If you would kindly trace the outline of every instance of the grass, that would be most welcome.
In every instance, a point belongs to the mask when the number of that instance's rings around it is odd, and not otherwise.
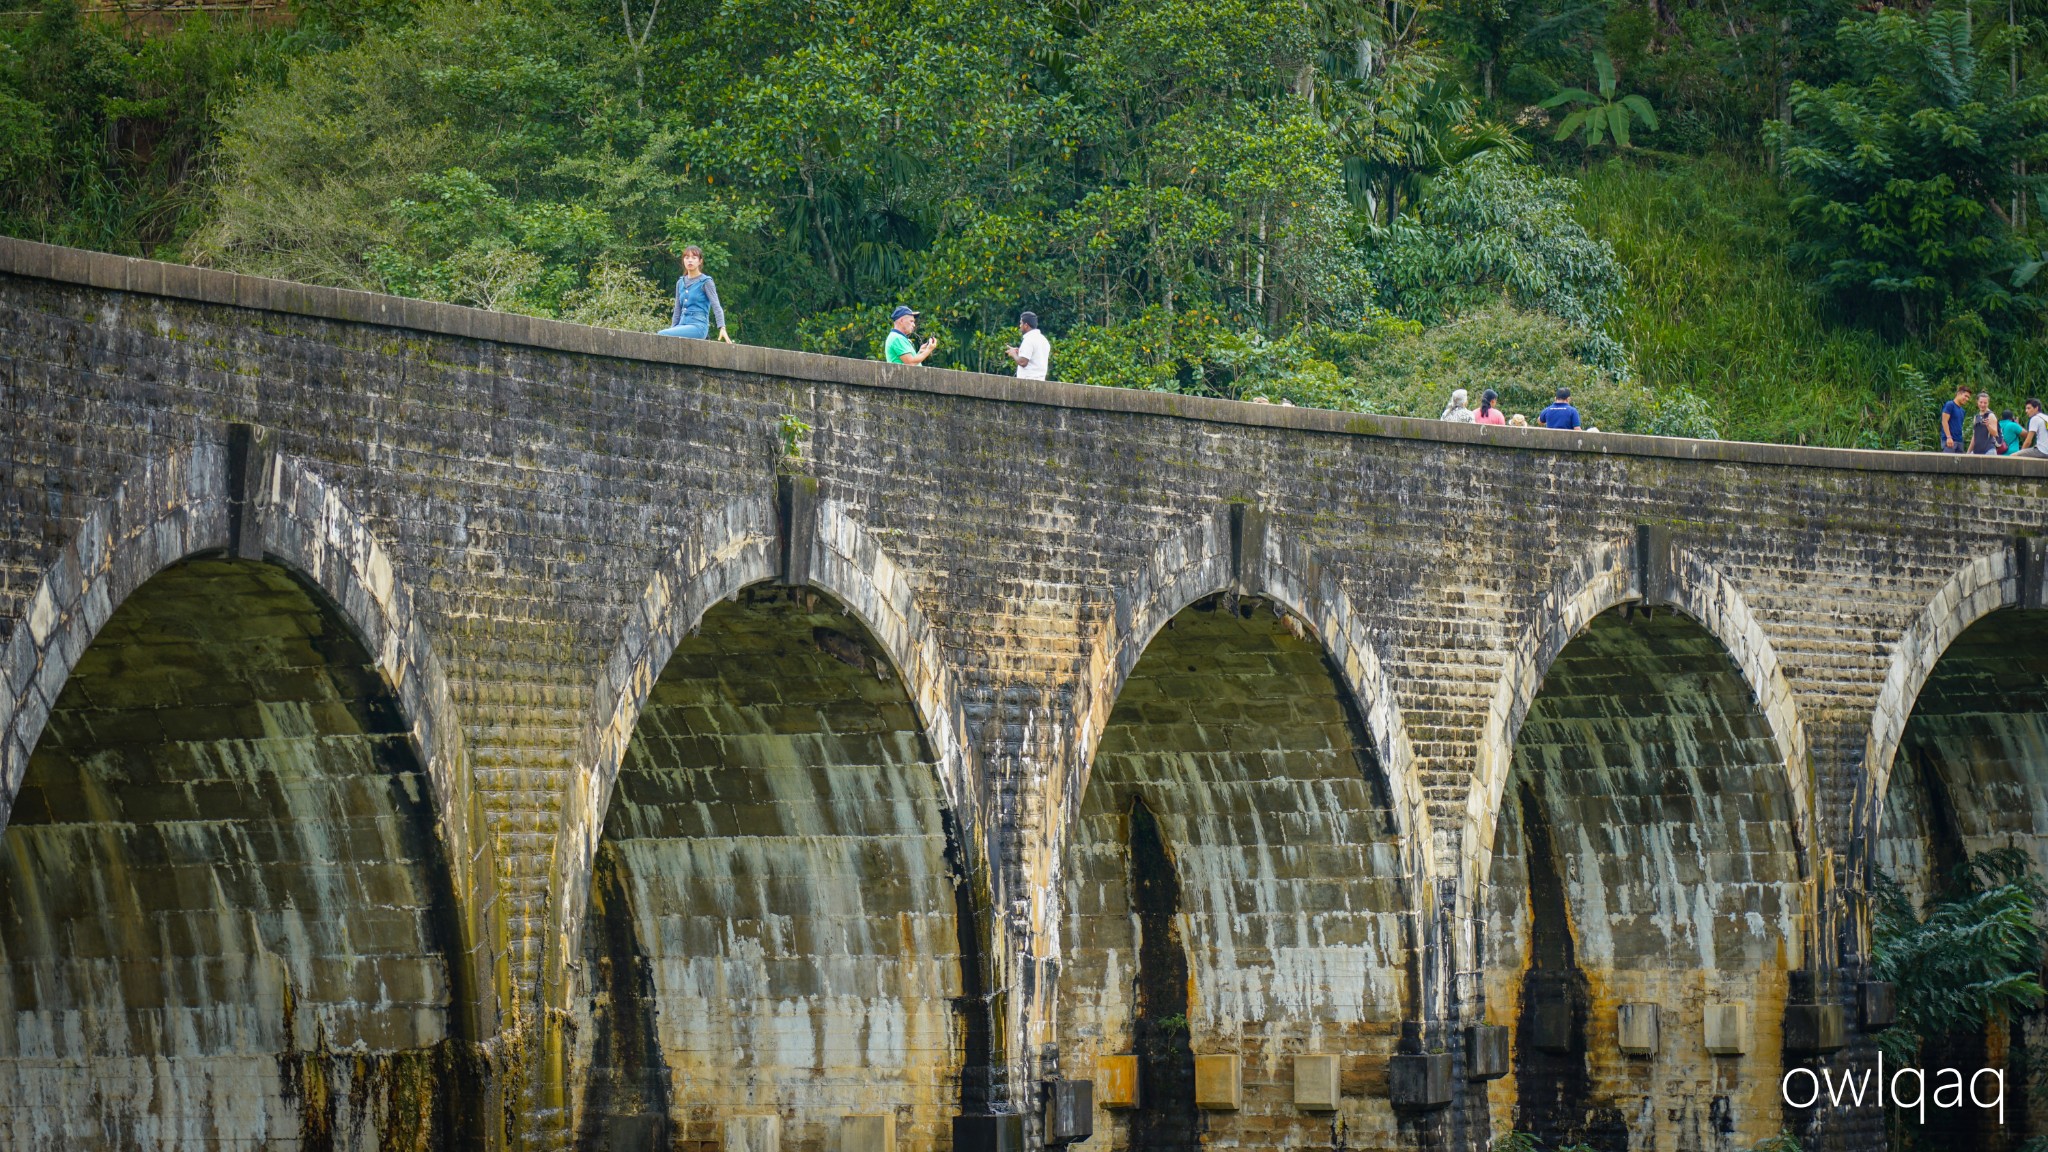
[[[1632,277],[1622,336],[1646,385],[1654,392],[1683,386],[1708,401],[1725,438],[1834,446],[1932,448],[1936,415],[1947,394],[1918,367],[1934,363],[1932,351],[1831,322],[1785,254],[1792,237],[1783,194],[1769,175],[1737,159],[1613,160],[1582,172],[1581,216],[1591,231],[1610,242]],[[2001,408],[2010,400],[1994,393]]]

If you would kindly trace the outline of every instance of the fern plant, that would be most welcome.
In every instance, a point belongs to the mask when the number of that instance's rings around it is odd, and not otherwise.
[[[1912,1061],[1927,1038],[1980,1029],[1989,1019],[2040,1005],[2045,994],[2038,977],[2043,945],[2034,917],[2047,892],[2032,871],[2032,860],[2021,848],[2002,848],[1978,854],[1957,869],[1946,892],[1929,899],[1923,915],[1893,878],[1879,872],[1873,891],[1873,960],[1877,975],[1895,985],[1900,1022],[1877,1038],[1887,1056],[1904,1064]]]
[[[1598,148],[1610,135],[1618,148],[1631,148],[1631,123],[1638,120],[1652,131],[1659,125],[1653,108],[1645,98],[1635,93],[1616,97],[1617,75],[1611,58],[1605,52],[1595,52],[1594,57],[1598,93],[1575,87],[1561,90],[1542,102],[1542,108],[1553,109],[1568,105],[1578,106],[1559,125],[1554,139],[1561,142],[1576,134],[1583,134],[1585,148]]]

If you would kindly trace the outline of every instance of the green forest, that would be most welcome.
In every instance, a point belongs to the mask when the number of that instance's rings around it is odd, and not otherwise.
[[[2000,409],[2048,390],[2042,245],[2048,237],[2048,7],[2036,0],[1849,3],[1845,0],[969,0],[320,0],[192,13],[12,0],[0,10],[0,230],[38,240],[644,331],[664,326],[681,243],[702,244],[738,341],[874,357],[896,303],[921,309],[939,369],[1005,370],[1019,310],[1038,312],[1065,381],[1434,417],[1452,388],[1498,389],[1506,410],[1533,413],[1563,384],[1603,430],[1876,448],[1934,448],[1936,409],[1957,383],[1990,390]]]

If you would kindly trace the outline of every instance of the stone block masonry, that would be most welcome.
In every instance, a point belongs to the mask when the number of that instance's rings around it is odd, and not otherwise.
[[[1840,988],[1868,957],[1866,893],[1876,862],[1907,869],[2015,836],[2048,859],[2047,776],[2036,667],[1972,630],[2040,627],[2026,598],[2048,473],[2021,462],[1462,426],[999,378],[637,335],[0,240],[0,956],[0,1131],[9,1147],[780,1147],[825,1152],[861,1132],[909,1152],[944,1152],[957,1114],[1024,1113],[1035,1144],[1041,1079],[1091,1076],[1135,1051],[1156,1113],[1099,1108],[1090,1146],[1480,1148],[1511,1125],[1700,1149],[1793,1126],[1816,1148],[1876,1148],[1869,1118],[1781,1114],[1772,1096],[1786,998]],[[1390,1060],[1451,1053],[1451,1105],[1394,1107]],[[1467,1081],[1460,1029],[1481,1021],[1517,1028],[1508,1077]],[[1239,1107],[1194,1109],[1194,1059],[1239,1057]],[[1708,1004],[1749,1005],[1750,1051],[1716,1058],[1701,1039]],[[1293,1059],[1336,1056],[1338,1109],[1294,1105]],[[1614,1007],[1660,1004],[1659,1051],[1621,1053]],[[790,415],[813,429],[788,456],[779,430]]]

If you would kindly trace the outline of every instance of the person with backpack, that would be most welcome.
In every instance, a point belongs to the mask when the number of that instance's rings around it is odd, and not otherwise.
[[[2004,454],[2010,456],[2018,453],[2022,449],[2025,433],[2024,427],[2015,419],[2014,413],[2007,411],[2000,415],[1999,431],[2004,447]]]

